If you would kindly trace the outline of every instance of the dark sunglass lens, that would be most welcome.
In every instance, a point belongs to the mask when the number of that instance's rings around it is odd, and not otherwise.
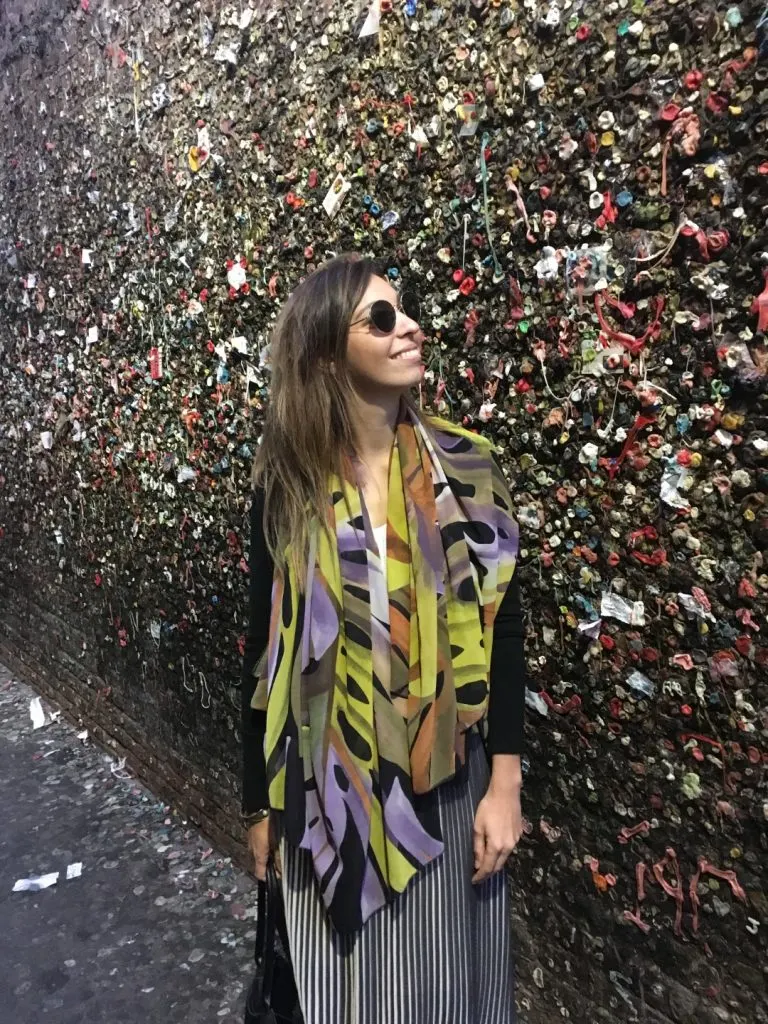
[[[420,316],[420,304],[417,296],[412,293],[403,293],[401,300],[401,307],[406,316],[418,323]]]
[[[371,305],[369,313],[370,320],[375,328],[384,333],[389,333],[393,331],[396,323],[396,311],[392,304],[385,300],[378,300]]]

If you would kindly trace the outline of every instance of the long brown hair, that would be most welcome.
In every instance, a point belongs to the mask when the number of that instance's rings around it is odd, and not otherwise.
[[[381,268],[373,261],[352,253],[333,258],[302,281],[289,297],[279,315],[270,340],[269,361],[272,377],[262,439],[254,464],[252,476],[254,487],[263,487],[265,493],[264,524],[266,543],[277,567],[283,568],[285,547],[290,544],[295,567],[302,568],[310,519],[316,514],[321,525],[326,524],[329,475],[343,476],[345,459],[354,452],[355,440],[348,412],[352,391],[346,363],[347,340],[352,317],[372,278],[381,274]]]

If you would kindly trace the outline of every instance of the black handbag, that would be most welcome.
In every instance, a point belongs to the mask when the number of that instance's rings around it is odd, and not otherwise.
[[[258,883],[257,914],[257,932],[254,955],[256,974],[250,986],[246,1000],[244,1018],[245,1024],[305,1024],[299,1002],[297,989],[289,953],[289,946],[281,888],[274,866],[271,862],[268,868],[266,881]]]

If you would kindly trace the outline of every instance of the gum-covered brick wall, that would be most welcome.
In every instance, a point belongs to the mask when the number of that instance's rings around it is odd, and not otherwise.
[[[269,392],[267,336],[291,287],[331,253],[355,249],[385,257],[391,278],[420,292],[430,346],[421,402],[497,439],[512,483],[522,539],[521,575],[528,611],[527,836],[512,864],[522,1001],[530,1021],[766,1022],[768,671],[768,397],[768,11],[763,2],[406,2],[224,3],[5,0],[0,18],[2,130],[0,185],[0,654],[184,807],[227,848],[237,848],[238,666],[246,624],[248,476]]]

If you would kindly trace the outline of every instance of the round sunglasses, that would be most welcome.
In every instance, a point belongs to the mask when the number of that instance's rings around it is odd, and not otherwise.
[[[371,304],[364,316],[354,322],[349,326],[354,326],[360,323],[367,323],[383,333],[390,333],[394,330],[397,320],[398,309],[389,300],[377,300]],[[418,323],[420,315],[420,304],[418,298],[412,293],[403,293],[399,300],[399,309],[404,315]]]

